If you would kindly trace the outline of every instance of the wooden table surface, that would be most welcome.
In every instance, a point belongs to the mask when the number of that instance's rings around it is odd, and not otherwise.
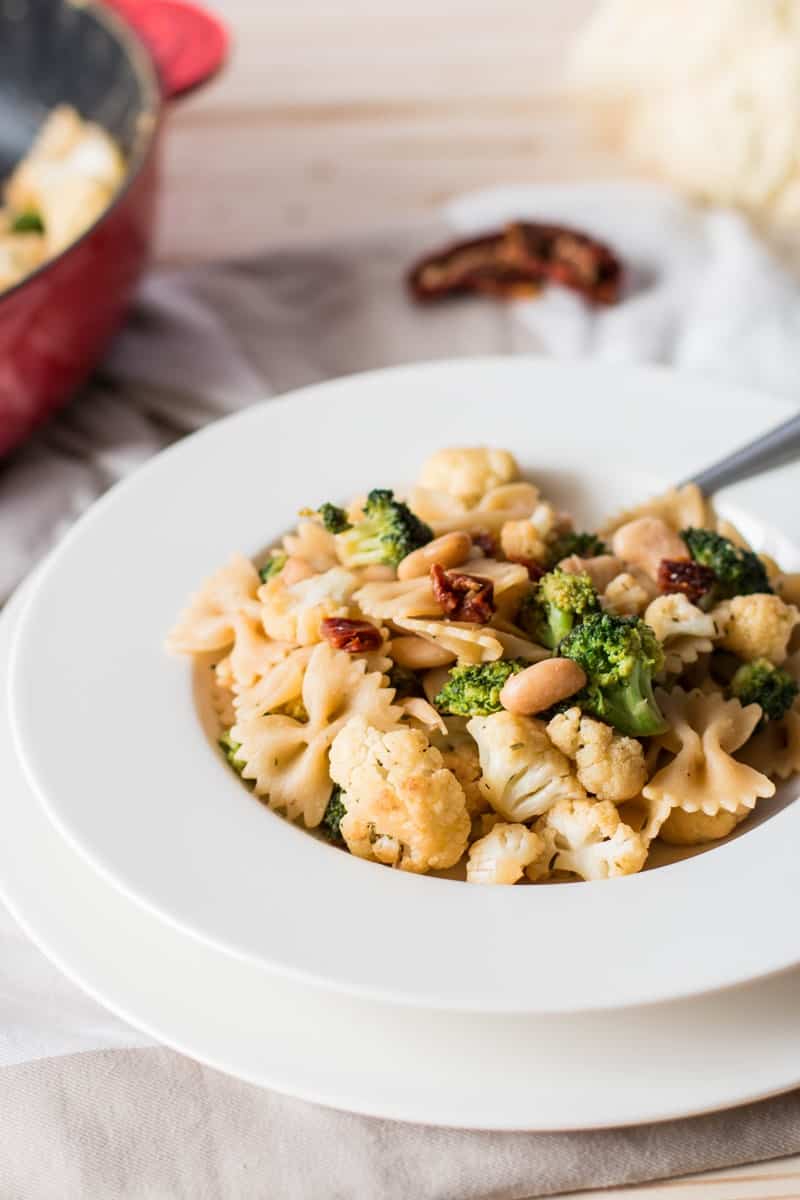
[[[607,151],[596,148],[570,105],[563,84],[563,54],[570,37],[591,10],[593,0],[339,0],[209,0],[231,27],[235,46],[226,73],[200,93],[176,105],[167,137],[159,254],[164,261],[195,261],[334,236],[354,230],[383,227],[423,214],[460,191],[496,183],[619,175],[624,166]],[[583,1193],[587,1200],[657,1200],[800,1200],[800,1157],[630,1189]]]

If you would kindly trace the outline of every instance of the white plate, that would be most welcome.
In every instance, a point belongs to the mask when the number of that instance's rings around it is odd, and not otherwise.
[[[767,398],[665,371],[498,359],[423,366],[374,373],[311,388],[224,421],[161,455],[95,506],[55,551],[23,613],[11,669],[12,713],[18,745],[31,780],[62,832],[106,877],[178,926],[220,947],[287,974],[396,1003],[485,1012],[568,1012],[660,1001],[762,976],[800,961],[800,943],[793,924],[774,915],[798,910],[800,883],[795,850],[800,834],[800,805],[792,805],[746,835],[696,858],[630,878],[564,887],[480,888],[383,869],[334,850],[264,809],[236,780],[201,730],[193,703],[190,666],[166,658],[161,643],[189,591],[237,548],[253,554],[290,526],[299,507],[412,477],[428,450],[456,441],[509,445],[546,491],[588,517],[641,497],[786,416],[786,406]],[[783,476],[749,486],[750,531],[762,541],[764,518],[790,533],[797,520]],[[788,559],[776,534],[765,545]]]
[[[573,1017],[477,1017],[461,1014],[426,1014],[409,1007],[395,1009],[331,993],[275,976],[243,959],[231,957],[157,919],[102,879],[59,835],[30,790],[10,742],[5,691],[0,692],[0,818],[8,835],[0,840],[0,894],[36,943],[71,979],[120,1016],[176,1049],[240,1078],[310,1100],[376,1116],[469,1128],[545,1130],[591,1128],[679,1117],[764,1097],[800,1084],[800,971],[729,993],[647,1009]],[[17,598],[0,619],[0,678],[4,673],[12,624],[22,606]]]

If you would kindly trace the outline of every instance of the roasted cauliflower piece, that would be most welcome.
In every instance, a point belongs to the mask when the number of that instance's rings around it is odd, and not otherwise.
[[[472,737],[466,732],[448,729],[446,733],[434,732],[428,735],[431,743],[441,753],[444,766],[456,776],[464,791],[467,810],[471,817],[484,812],[490,807],[488,799],[480,787],[481,769],[477,745]]]
[[[259,588],[258,595],[262,605],[261,618],[265,632],[272,638],[301,645],[311,645],[321,640],[321,624],[325,618],[350,615],[349,601],[358,585],[357,576],[341,567],[335,567],[319,575],[315,575],[288,586],[284,582],[282,574],[275,575]]]
[[[467,882],[482,884],[514,884],[522,877],[526,868],[538,859],[545,847],[540,837],[522,824],[497,822],[489,833],[471,845],[467,865]]]
[[[535,826],[534,830],[554,853],[549,866],[551,871],[564,871],[575,874],[588,881],[633,874],[641,870],[647,857],[648,847],[645,839],[622,821],[613,803],[602,800],[560,800]],[[536,879],[544,876],[535,873]],[[541,864],[534,864],[535,871]]]
[[[652,598],[652,594],[641,577],[626,571],[615,576],[607,586],[601,597],[601,603],[604,609],[616,615],[627,616],[641,616]]]
[[[355,855],[415,873],[451,867],[463,856],[471,829],[463,789],[452,771],[445,769],[442,755],[419,730],[403,729],[385,734],[370,726],[361,717],[348,722],[334,740],[330,754],[330,770],[333,780],[341,787],[346,814],[341,819],[340,832],[349,850]]]
[[[586,790],[602,800],[622,802],[638,795],[647,780],[643,746],[638,740],[618,734],[611,726],[583,714],[577,706],[557,715],[547,724],[547,733],[554,745],[576,764],[578,780]]]
[[[543,501],[537,504],[530,516],[519,520],[508,520],[501,528],[500,536],[502,550],[508,559],[529,559],[538,561],[545,565],[550,561],[550,540],[563,528],[564,518],[550,503]]]
[[[673,808],[669,816],[660,829],[659,836],[665,842],[673,845],[688,846],[704,844],[727,837],[740,822],[750,815],[751,810],[744,808],[741,812],[733,813],[723,810],[711,816],[701,811],[689,813],[679,808]]]
[[[543,814],[559,800],[585,798],[585,792],[575,775],[570,762],[549,740],[544,722],[502,711],[485,717],[474,717],[467,723],[467,729],[477,743],[482,773],[480,788],[494,810],[510,822],[524,822]]]
[[[786,660],[791,633],[800,619],[800,611],[793,605],[788,605],[775,594],[758,593],[737,596],[720,604],[712,612],[720,633],[719,644],[746,661],[764,657],[777,666]]]
[[[423,465],[418,482],[421,487],[447,493],[469,506],[475,504],[491,489],[519,478],[519,470],[513,455],[507,450],[484,447],[444,448],[430,456]]]

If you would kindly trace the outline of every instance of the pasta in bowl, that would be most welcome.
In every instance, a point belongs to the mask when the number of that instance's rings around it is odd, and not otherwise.
[[[602,880],[637,873],[670,847],[703,848],[727,837],[800,766],[796,633],[800,579],[756,552],[691,484],[584,530],[532,480],[522,479],[511,451],[475,445],[440,450],[429,457],[405,497],[380,487],[341,506],[329,499],[301,512],[298,527],[260,557],[233,556],[194,596],[167,639],[171,651],[195,656],[204,670],[221,753],[259,801],[358,857],[415,874],[448,873],[480,885]]]

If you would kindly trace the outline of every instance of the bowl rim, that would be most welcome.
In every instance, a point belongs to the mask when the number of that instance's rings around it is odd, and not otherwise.
[[[334,851],[257,804],[209,747],[191,700],[190,667],[167,669],[158,683],[160,715],[174,721],[171,746],[180,745],[182,772],[156,759],[163,778],[179,788],[190,770],[193,836],[204,804],[218,839],[191,851],[213,856],[233,833],[236,902],[221,923],[197,888],[204,875],[175,878],[174,855],[161,859],[158,897],[141,873],[145,842],[134,855],[135,826],[120,830],[95,797],[88,811],[73,811],[82,771],[63,734],[64,714],[78,713],[82,683],[56,632],[66,606],[72,622],[83,604],[81,569],[109,554],[138,526],[146,508],[160,513],[161,562],[174,595],[148,600],[147,622],[163,615],[162,635],[185,595],[200,582],[169,556],[219,563],[205,533],[192,549],[175,550],[182,519],[159,504],[177,495],[217,523],[211,537],[232,552],[228,522],[220,519],[215,496],[202,497],[209,470],[222,452],[246,452],[258,463],[257,438],[283,437],[279,482],[292,484],[290,436],[304,439],[317,420],[317,445],[330,445],[331,419],[372,421],[367,438],[385,438],[386,417],[369,407],[390,392],[421,409],[435,397],[446,415],[452,409],[479,425],[486,394],[505,396],[499,408],[522,414],[532,389],[563,385],[574,397],[594,395],[599,381],[613,388],[614,403],[651,433],[648,401],[670,401],[696,421],[692,453],[706,454],[720,443],[713,419],[703,433],[698,413],[727,414],[724,437],[736,441],[789,411],[791,406],[735,387],[659,368],[622,368],[517,357],[460,360],[387,369],[318,384],[240,412],[168,449],[111,491],[78,523],[53,554],[20,619],[9,680],[15,741],[33,787],[63,834],[106,878],[172,923],[234,954],[328,987],[424,1007],[497,1012],[568,1012],[654,1003],[737,984],[791,967],[800,959],[800,948],[778,927],[757,938],[764,915],[796,902],[798,886],[787,857],[792,831],[800,822],[800,805],[793,804],[737,840],[692,859],[640,875],[568,888],[470,889],[443,879],[404,876]],[[320,888],[340,914],[375,929],[379,914],[402,946],[376,950],[368,967],[343,953],[314,923],[319,918],[310,893],[277,890],[310,911],[292,912],[292,928],[262,927],[258,913],[245,914],[245,898],[265,895],[249,872],[255,861],[244,840],[259,835],[246,810],[263,822],[257,862],[262,875],[269,855],[269,881],[296,887],[282,856]],[[551,954],[578,937],[588,969],[579,970],[556,953],[562,977],[538,984],[533,962],[512,963],[516,975],[502,976],[516,940],[505,935],[510,920],[519,934],[522,906],[540,894],[536,946],[547,942]],[[474,981],[467,960],[442,953],[434,938],[468,918],[491,977]],[[692,905],[739,906],[741,877],[749,879],[751,907],[710,940]],[[614,947],[589,944],[601,935],[611,914],[628,936]],[[171,848],[186,847],[174,811],[161,809],[152,832],[173,820]],[[421,983],[402,976],[407,961],[431,973]],[[315,488],[326,488],[324,464],[314,461]],[[560,926],[554,934],[540,925],[555,909]],[[126,656],[126,669],[148,649],[149,642]],[[246,937],[230,918],[252,921]],[[669,877],[676,882],[672,892],[654,895]],[[591,404],[581,424],[591,439]],[[87,629],[96,630],[99,613],[95,605]],[[287,524],[276,512],[273,536]],[[348,491],[347,472],[332,473]],[[64,769],[69,764],[72,791],[68,797]],[[59,745],[58,768],[53,769],[53,745]],[[229,467],[229,486],[242,467]],[[402,914],[413,928],[397,926]],[[672,449],[662,436],[659,452]]]

